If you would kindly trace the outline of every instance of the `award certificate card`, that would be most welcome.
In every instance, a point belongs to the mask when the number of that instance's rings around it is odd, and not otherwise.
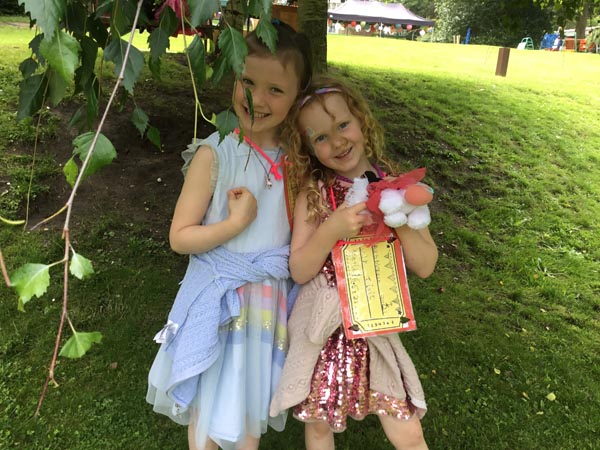
[[[344,331],[348,339],[415,330],[416,326],[411,302],[403,256],[399,239],[394,238],[369,245],[364,244],[365,236],[359,236],[335,247],[332,251],[338,289],[341,300]]]

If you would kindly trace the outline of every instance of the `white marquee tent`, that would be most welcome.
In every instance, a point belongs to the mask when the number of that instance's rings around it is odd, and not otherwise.
[[[398,24],[402,25],[423,26],[434,26],[434,21],[423,18],[413,13],[400,3],[383,3],[376,1],[352,0],[348,0],[337,8],[328,11],[328,17],[333,20],[348,22],[354,21],[372,23],[380,23],[392,25]]]

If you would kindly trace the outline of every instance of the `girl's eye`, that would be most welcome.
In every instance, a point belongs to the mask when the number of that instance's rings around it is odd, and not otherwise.
[[[279,88],[275,87],[273,87],[272,89],[271,87],[271,92],[276,94],[280,94],[284,92]]]
[[[326,137],[325,135],[320,135],[318,136],[314,139],[315,144],[316,143],[320,143],[324,141],[325,141]]]
[[[348,127],[349,126],[349,122],[347,120],[346,122],[342,122],[339,126],[339,128],[343,130],[344,129]]]
[[[248,86],[253,85],[253,83],[251,79],[246,78],[242,78],[242,82],[243,84]]]

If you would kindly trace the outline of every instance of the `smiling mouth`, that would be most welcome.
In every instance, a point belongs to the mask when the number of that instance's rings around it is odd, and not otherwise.
[[[266,113],[259,113],[255,111],[254,112],[254,119],[261,119],[266,117],[270,114]],[[251,116],[249,109],[246,107],[244,107],[245,112],[249,115]]]
[[[342,153],[336,156],[336,159],[342,159],[349,155],[352,150],[352,147],[351,147]]]

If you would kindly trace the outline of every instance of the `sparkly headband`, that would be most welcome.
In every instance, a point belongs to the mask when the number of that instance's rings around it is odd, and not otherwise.
[[[317,95],[320,95],[333,92],[342,93],[342,90],[338,88],[334,87],[325,87],[314,90],[314,93],[308,95],[302,98],[298,103],[298,108],[299,110],[303,108],[309,100]]]

